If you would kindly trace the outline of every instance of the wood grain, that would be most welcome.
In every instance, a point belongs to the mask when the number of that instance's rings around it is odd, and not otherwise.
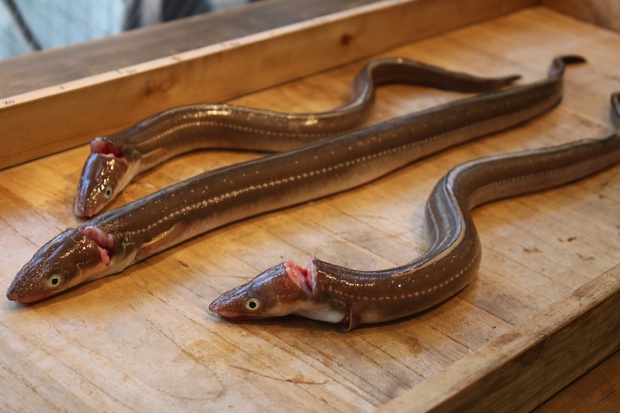
[[[559,108],[522,126],[431,157],[367,186],[336,196],[237,223],[204,235],[135,265],[120,275],[97,281],[41,303],[25,306],[3,301],[0,316],[0,410],[64,411],[69,410],[124,411],[373,411],[379,408],[424,411],[444,402],[476,407],[474,396],[491,387],[507,411],[531,408],[610,353],[617,344],[618,266],[620,259],[620,169],[616,167],[575,184],[542,193],[486,205],[473,212],[483,243],[483,265],[474,283],[444,305],[416,317],[342,334],[331,326],[294,317],[255,323],[226,323],[206,313],[207,305],[219,294],[285,258],[305,262],[313,255],[342,265],[374,269],[404,263],[422,249],[419,224],[425,199],[436,181],[450,166],[475,157],[565,142],[582,137],[601,135],[610,129],[608,100],[611,92],[620,89],[620,80],[614,70],[620,59],[619,35],[575,20],[540,6],[391,49],[382,55],[401,56],[483,75],[523,74],[525,83],[543,77],[553,55],[582,53],[589,62],[567,70],[565,99]],[[78,224],[71,212],[71,201],[88,147],[82,146],[0,172],[0,289],[6,289],[17,271],[43,243],[66,227]],[[312,111],[333,108],[346,100],[351,79],[364,60],[236,99],[232,103],[286,110]],[[184,156],[144,175],[115,202],[119,205],[201,171],[259,156],[251,153],[201,152]],[[391,86],[380,89],[372,122],[458,98],[458,94],[405,86]],[[541,381],[507,379],[507,372],[527,373],[525,365],[538,366]],[[459,388],[451,387],[445,372],[458,372]],[[432,389],[423,401],[410,397],[421,389]],[[597,340],[574,343],[576,331]],[[553,369],[539,367],[548,360]]]
[[[541,3],[546,6],[599,26],[620,32],[620,3],[616,0],[542,0]]]
[[[589,412],[595,413],[612,412],[617,411],[620,404],[620,376],[618,373],[620,370],[620,351],[617,352],[604,362],[600,364],[587,374],[569,386],[563,391],[546,402],[533,411],[536,413],[550,413],[560,411],[568,413]]]
[[[453,8],[453,0],[383,0],[358,7],[254,33],[228,41],[208,44],[201,48],[168,54],[163,57],[125,67],[116,67],[108,71],[17,95],[0,97],[0,123],[6,132],[1,135],[7,147],[0,154],[0,169],[89,142],[93,137],[126,127],[149,115],[170,107],[204,101],[215,102],[228,99],[355,60],[415,40],[496,16],[521,7],[532,0],[517,0],[505,4],[489,0],[476,0],[476,8]]]
[[[8,97],[48,87],[166,57],[206,46],[236,39],[259,32],[265,31],[368,4],[375,0],[314,0],[310,8],[306,0],[272,0],[251,3],[244,7],[222,10],[146,27],[117,35],[59,48],[50,49],[0,61],[0,71],[3,75],[0,79],[0,97]]]
[[[460,360],[383,408],[381,412],[463,412],[488,411],[499,412],[530,411],[576,379],[582,373],[566,368],[567,365],[581,365],[587,371],[608,355],[620,349],[620,264],[613,269],[589,282],[550,306],[542,312],[518,325],[513,330],[490,341],[474,353]]]

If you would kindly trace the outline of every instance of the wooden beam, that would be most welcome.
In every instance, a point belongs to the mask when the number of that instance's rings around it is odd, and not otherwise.
[[[6,149],[0,155],[0,169],[86,143],[96,136],[120,129],[163,109],[188,103],[221,101],[352,61],[408,42],[494,17],[530,5],[533,0],[516,0],[508,3],[489,0],[474,0],[475,6],[457,7],[449,0],[384,0],[223,42],[141,63],[0,100],[0,122],[3,126],[3,140]]]
[[[620,361],[620,351],[618,351],[576,381],[539,407],[537,407],[532,413],[543,413],[566,412],[570,411],[577,412],[611,412],[620,405]]]
[[[620,32],[620,3],[616,0],[542,0],[541,3],[545,6],[580,19],[597,25],[609,29]]]
[[[7,97],[103,73],[211,45],[233,40],[238,38],[369,4],[377,0],[313,0],[310,6],[306,0],[271,0],[251,3],[245,6],[217,11],[127,31],[117,35],[71,45],[65,47],[48,49],[0,61],[0,97]]]

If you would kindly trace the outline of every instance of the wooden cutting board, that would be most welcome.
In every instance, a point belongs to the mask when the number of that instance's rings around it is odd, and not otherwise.
[[[453,165],[476,157],[551,145],[609,132],[609,94],[620,89],[620,35],[539,7],[535,7],[388,51],[383,56],[401,56],[485,76],[520,73],[524,84],[544,77],[552,58],[560,54],[582,54],[589,63],[569,67],[565,77],[565,98],[558,108],[526,124],[428,158],[366,186],[339,195],[229,225],[199,237],[129,268],[123,274],[102,279],[38,304],[25,306],[3,300],[0,315],[0,406],[7,410],[71,411],[372,411],[382,406],[386,411],[427,410],[445,403],[463,403],[460,407],[532,408],[546,398],[544,377],[556,375],[565,381],[584,368],[566,371],[566,363],[592,365],[618,347],[620,272],[620,166],[563,188],[482,206],[473,213],[484,246],[480,275],[461,294],[430,312],[396,322],[340,333],[332,326],[295,317],[251,323],[227,323],[207,313],[208,304],[222,292],[247,281],[266,268],[288,258],[304,264],[313,254],[326,261],[357,268],[378,269],[406,263],[423,249],[421,220],[424,202],[437,180]],[[88,148],[83,146],[0,172],[0,287],[5,290],[19,269],[41,245],[65,228],[79,224],[70,211],[75,188]],[[306,112],[326,110],[345,103],[352,78],[366,61],[359,61],[231,101],[240,105]],[[261,155],[251,153],[201,152],[183,156],[141,176],[114,204],[118,206],[200,172]],[[396,85],[380,88],[371,123],[455,99],[463,95],[416,87]],[[542,377],[540,385],[528,379],[533,372]],[[580,334],[579,346],[572,341],[563,338]],[[510,397],[489,397],[489,389]]]

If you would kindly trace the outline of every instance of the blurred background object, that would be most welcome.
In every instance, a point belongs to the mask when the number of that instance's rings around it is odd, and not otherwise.
[[[128,30],[224,8],[242,5],[252,0],[65,0],[0,0],[0,59],[44,49],[53,48],[112,35]]]

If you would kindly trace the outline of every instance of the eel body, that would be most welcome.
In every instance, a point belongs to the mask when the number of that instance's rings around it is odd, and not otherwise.
[[[380,271],[362,271],[336,265],[313,258],[305,269],[290,261],[270,268],[248,283],[225,293],[210,305],[210,311],[227,318],[247,320],[293,314],[317,320],[342,324],[345,329],[350,330],[360,325],[390,321],[414,314],[436,305],[451,297],[467,286],[477,273],[481,258],[481,244],[469,211],[479,205],[487,202],[562,185],[595,173],[620,162],[620,128],[613,134],[595,139],[585,139],[557,146],[483,158],[466,162],[453,168],[437,183],[426,203],[424,224],[429,235],[429,247],[426,252],[408,264]],[[620,127],[620,94],[615,94],[612,99],[616,124]]]
[[[469,97],[403,116],[286,151],[207,172],[100,215],[74,228],[67,229],[39,249],[18,273],[8,289],[7,296],[11,301],[28,302],[40,300],[85,282],[120,272],[129,266],[167,248],[222,225],[262,213],[293,205],[346,190],[369,182],[421,158],[458,144],[517,125],[549,110],[560,102],[562,95],[562,81],[565,64],[584,60],[573,55],[554,59],[547,77],[538,81],[504,90]]]
[[[191,151],[203,149],[228,149],[276,152],[290,149],[349,130],[361,125],[370,115],[375,98],[375,87],[392,83],[403,83],[426,86],[466,93],[488,92],[500,89],[513,83],[519,76],[512,76],[485,78],[448,70],[435,66],[403,58],[380,58],[371,61],[362,68],[353,81],[349,102],[343,106],[326,112],[310,113],[281,112],[226,104],[198,104],[182,106],[162,111],[126,129],[110,135],[95,138],[90,144],[91,153],[86,159],[79,181],[74,204],[74,215],[81,217],[92,217],[108,206],[137,175],[162,163],[175,156]]]

